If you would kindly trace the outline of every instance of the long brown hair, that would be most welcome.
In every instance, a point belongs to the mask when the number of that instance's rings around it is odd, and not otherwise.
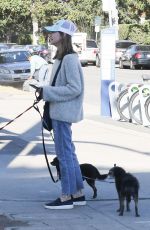
[[[54,57],[54,59],[57,59],[62,60],[65,55],[69,54],[76,53],[73,48],[72,43],[72,37],[69,35],[62,32],[59,32],[62,38],[61,43],[61,50],[60,47],[58,51],[58,48]]]

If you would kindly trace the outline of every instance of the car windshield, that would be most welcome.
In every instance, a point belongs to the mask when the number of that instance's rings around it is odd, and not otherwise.
[[[130,46],[136,43],[130,42],[118,42],[120,43],[116,43],[116,48],[119,48],[126,49]]]
[[[87,48],[97,48],[97,45],[95,41],[93,40],[87,40],[86,42]]]
[[[137,49],[135,50],[142,51],[150,51],[150,46],[137,46]]]
[[[13,52],[6,52],[0,53],[0,64],[10,63],[19,62],[28,61],[28,58],[27,58],[29,55],[29,53],[25,51],[17,51]]]

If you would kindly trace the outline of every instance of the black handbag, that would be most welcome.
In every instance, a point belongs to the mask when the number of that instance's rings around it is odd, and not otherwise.
[[[52,125],[52,121],[50,117],[49,108],[50,102],[46,101],[44,105],[43,112],[43,120],[42,124],[44,129],[48,130],[49,132],[53,129]],[[51,85],[54,86],[55,86],[56,79],[59,71],[61,67],[62,59],[61,61],[56,72]]]

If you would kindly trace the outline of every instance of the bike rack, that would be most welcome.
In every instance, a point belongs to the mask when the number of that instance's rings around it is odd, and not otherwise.
[[[142,121],[142,114],[140,102],[140,97],[139,94],[136,98],[136,100],[134,102],[134,108],[132,108],[132,112],[129,107],[129,112],[132,124],[133,123],[138,124],[138,123],[134,118],[132,115],[134,113],[136,113],[136,116],[138,116],[140,121],[141,119]],[[130,99],[131,101],[132,97],[134,94],[135,93],[139,91],[141,85],[138,83],[134,83],[130,85],[128,89],[129,105],[130,103]]]
[[[108,89],[109,91],[109,97],[110,103],[111,113],[112,119],[116,120],[120,120],[120,116],[117,110],[116,101],[117,103],[117,98],[122,89],[125,87],[125,84],[123,84],[115,81],[111,83],[110,84]]]
[[[145,111],[145,103],[147,99],[150,95],[150,85],[146,84],[145,84],[139,88],[139,96],[141,108],[142,118],[143,122],[143,126],[150,126],[150,121],[147,119]]]

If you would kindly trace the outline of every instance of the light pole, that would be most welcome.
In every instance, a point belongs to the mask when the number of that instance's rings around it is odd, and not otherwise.
[[[115,25],[118,25],[118,12],[116,8],[116,5],[115,0],[102,0],[103,6],[103,11],[107,12],[109,17],[109,27],[102,30],[101,31],[101,46],[100,50],[101,54],[101,66],[100,70],[101,86],[100,99],[101,115],[104,116],[112,116],[112,111],[110,105],[110,86],[115,80],[115,47],[116,39],[118,39],[118,26]]]
[[[108,12],[109,22],[109,27],[114,27],[116,32],[116,41],[118,38],[118,14],[117,5],[115,1],[116,0],[102,0],[102,8],[104,12]]]

